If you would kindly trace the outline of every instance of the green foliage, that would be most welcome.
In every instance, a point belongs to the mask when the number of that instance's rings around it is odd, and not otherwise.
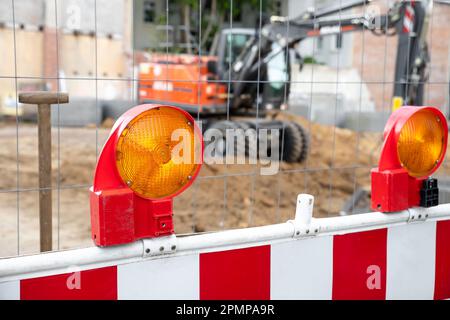
[[[217,0],[217,16],[212,14],[211,10],[202,8],[202,12],[201,27],[203,32],[207,27],[211,23],[210,29],[205,39],[202,39],[203,47],[205,51],[211,46],[215,33],[220,32],[224,18],[228,21],[231,10],[232,12],[233,20],[240,15],[244,6],[249,6],[252,10],[259,11],[260,7],[263,13],[271,12],[275,7],[275,0]],[[212,0],[173,0],[173,3],[180,7],[180,9],[186,5],[190,7],[191,13],[199,11],[199,5],[201,2],[204,6],[206,2]],[[193,21],[193,15],[191,15],[192,28],[198,28],[198,21]],[[164,14],[164,17],[159,17],[158,22],[160,24],[166,24],[166,18]],[[206,36],[203,33],[202,37]]]
[[[254,9],[259,11],[260,7],[262,7],[262,11],[270,10],[274,8],[275,2],[274,0],[233,0],[233,1],[232,5],[231,1],[222,1],[218,0],[218,9],[219,13],[224,14],[231,11],[231,5],[233,6],[233,16],[239,15],[242,9],[243,5],[247,5]]]
[[[164,25],[167,24],[167,18],[166,14],[161,14],[157,16],[155,20],[156,24],[160,25]]]
[[[233,6],[232,13],[233,11],[233,16],[239,15],[244,5],[247,5],[254,9],[259,11],[260,7],[262,7],[262,11],[272,10],[275,5],[275,0],[232,0],[234,1],[228,0],[217,0],[217,4],[218,14],[222,14],[229,13],[231,9],[231,6]],[[199,4],[199,0],[175,0],[175,3],[182,5],[189,5],[193,9],[198,9]]]
[[[192,8],[198,8],[199,1],[197,0],[176,0],[175,2],[181,5],[187,5],[191,7]]]
[[[303,63],[306,64],[315,64],[322,65],[325,63],[322,63],[316,60],[314,57],[310,56],[307,56],[303,58]]]

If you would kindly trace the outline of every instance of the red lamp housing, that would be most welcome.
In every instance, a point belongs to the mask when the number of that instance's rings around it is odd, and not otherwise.
[[[441,111],[433,107],[424,107],[406,106],[398,109],[389,118],[384,131],[384,141],[378,167],[371,170],[372,197],[371,202],[372,209],[381,212],[392,212],[404,210],[411,207],[421,205],[421,190],[426,179],[438,169],[444,159],[447,146],[448,132],[447,122]]]
[[[203,141],[201,132],[191,115],[184,111],[175,107],[149,104],[145,104],[134,107],[123,114],[115,123],[99,157],[95,172],[93,185],[90,189],[90,199],[92,238],[97,246],[108,246],[128,243],[140,239],[171,235],[174,231],[173,224],[172,199],[191,185],[198,174],[203,160]],[[177,164],[171,157],[171,152],[178,141],[171,141],[171,134],[178,128],[177,123],[190,134],[189,143],[196,148],[190,151],[197,152],[194,164]]]

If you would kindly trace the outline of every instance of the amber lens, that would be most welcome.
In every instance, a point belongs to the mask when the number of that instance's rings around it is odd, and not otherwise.
[[[444,151],[444,130],[439,118],[430,110],[425,109],[415,113],[411,116],[401,130],[397,146],[398,155],[400,162],[412,177],[421,177],[428,176],[438,164]]]
[[[116,160],[119,173],[124,182],[135,192],[144,198],[155,199],[168,197],[176,193],[190,182],[199,165],[196,161],[195,152],[199,152],[201,138],[195,139],[194,124],[186,118],[185,114],[176,109],[168,107],[158,107],[144,112],[130,122],[120,135],[116,150]],[[173,135],[175,129],[179,134]]]

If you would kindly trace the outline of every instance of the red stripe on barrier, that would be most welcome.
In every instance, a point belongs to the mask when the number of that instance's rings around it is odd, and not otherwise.
[[[249,299],[266,300],[270,299],[270,246],[259,246],[250,248],[208,253],[200,254],[200,299],[210,300],[211,299]]]
[[[386,295],[386,272],[387,250],[387,229],[376,230],[335,236],[333,242],[333,278],[332,299],[356,299],[360,300],[373,299],[385,299]]]
[[[20,285],[20,297],[24,300],[113,300],[117,300],[117,266],[102,268],[70,273],[49,276],[31,279],[21,280]]]
[[[445,221],[441,221],[437,222],[436,231],[436,252],[435,275],[435,287],[434,298],[439,300],[442,299],[450,299],[450,220]]]

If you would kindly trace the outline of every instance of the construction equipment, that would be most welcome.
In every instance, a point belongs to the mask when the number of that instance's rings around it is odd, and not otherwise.
[[[363,15],[345,15],[341,12],[355,7],[367,5],[370,1],[364,0],[353,1],[316,10],[309,10],[294,19],[288,19],[284,17],[271,17],[270,22],[261,23],[254,29],[226,29],[221,31],[219,39],[212,49],[210,56],[179,55],[154,55],[149,63],[140,64],[139,85],[139,100],[143,103],[171,104],[182,108],[204,121],[203,130],[214,128],[224,132],[229,129],[280,129],[280,143],[281,159],[288,162],[301,162],[306,158],[308,151],[308,136],[304,128],[292,122],[270,120],[271,110],[287,110],[287,100],[290,91],[291,65],[295,59],[302,65],[302,59],[295,50],[295,46],[304,39],[356,31],[368,30],[377,35],[399,35],[394,86],[393,108],[404,105],[421,105],[423,98],[423,86],[426,79],[426,67],[429,60],[426,38],[428,23],[433,1],[396,1],[386,14],[377,16]],[[338,16],[329,16],[338,13]]]

